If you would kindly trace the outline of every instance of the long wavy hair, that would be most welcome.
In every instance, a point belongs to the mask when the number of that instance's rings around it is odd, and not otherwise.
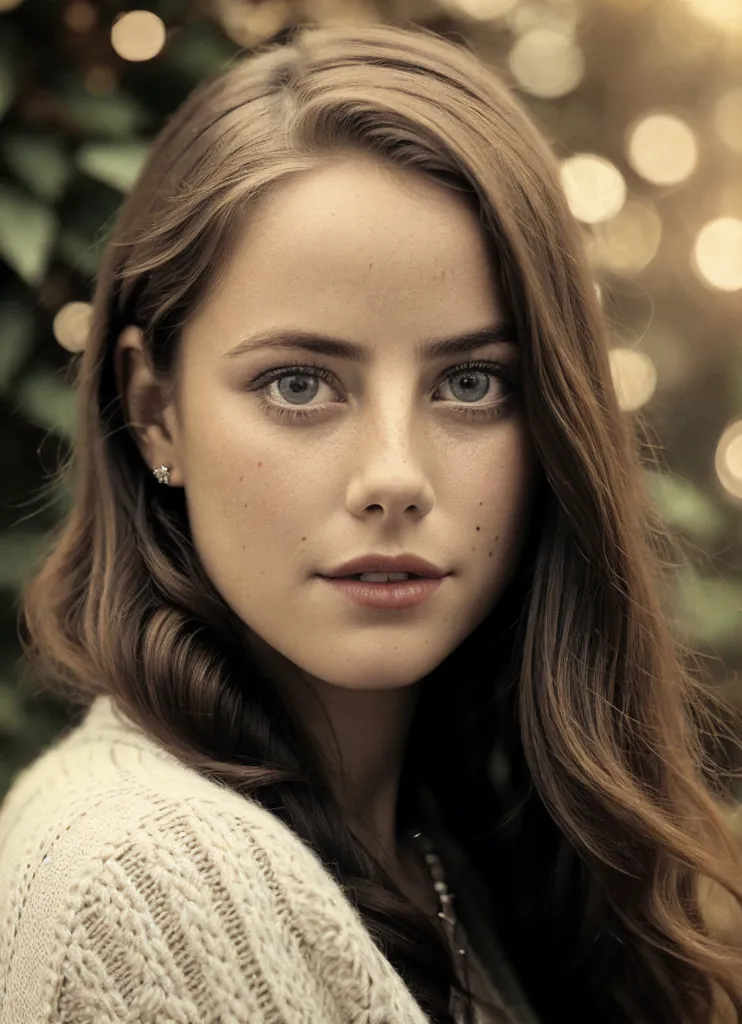
[[[578,227],[567,206],[550,146],[507,87],[464,43],[416,26],[301,26],[281,42],[271,41],[197,88],[160,131],[142,174],[123,205],[100,265],[87,348],[69,364],[78,395],[76,441],[51,481],[71,487],[72,503],[22,594],[19,626],[26,664],[48,690],[84,707],[104,693],[133,721],[187,764],[269,808],[315,851],[358,909],[371,935],[435,1024],[451,1024],[448,996],[457,983],[449,952],[434,925],[405,898],[349,826],[333,794],[328,768],[292,710],[248,656],[242,624],[208,579],[191,539],[182,489],[159,487],[140,455],[117,392],[112,356],[115,339],[127,323],[142,327],[154,366],[165,380],[174,370],[180,331],[234,251],[237,226],[261,198],[294,176],[354,153],[413,169],[459,194],[478,214],[521,349],[523,408],[541,464],[541,491],[519,569],[494,612],[424,681],[404,762],[399,802],[400,822],[414,819],[423,789],[433,795],[445,826],[487,886],[487,913],[537,1012],[545,1019],[688,1024],[741,1020],[742,958],[737,934],[712,910],[723,896],[726,913],[742,909],[742,856],[724,813],[724,770],[708,752],[727,722],[726,707],[675,630],[669,606],[674,568],[683,552],[648,495],[640,420],[620,411],[610,375],[608,330]]]

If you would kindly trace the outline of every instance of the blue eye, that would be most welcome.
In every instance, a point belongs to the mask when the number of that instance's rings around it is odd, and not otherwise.
[[[335,376],[317,363],[303,364],[295,363],[266,371],[250,384],[248,390],[256,390],[256,398],[261,408],[276,418],[296,421],[310,419],[327,411],[326,405],[304,408],[280,404],[267,394],[269,389],[274,383],[290,378],[298,379],[305,378],[325,381],[331,383]],[[462,402],[451,409],[453,414],[471,418],[496,419],[505,412],[513,396],[518,389],[514,371],[510,367],[495,361],[471,361],[452,368],[441,383],[445,383],[451,378],[495,378],[503,384],[506,393],[494,402],[474,405]],[[303,396],[303,392],[296,391],[296,396]],[[440,384],[435,393],[440,390]]]

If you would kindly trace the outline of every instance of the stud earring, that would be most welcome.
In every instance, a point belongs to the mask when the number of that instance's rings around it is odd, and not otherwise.
[[[170,467],[164,466],[161,466],[153,468],[153,473],[156,478],[158,483],[169,485],[170,483]]]

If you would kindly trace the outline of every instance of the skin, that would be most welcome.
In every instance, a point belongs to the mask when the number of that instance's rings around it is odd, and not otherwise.
[[[435,912],[437,904],[415,854],[395,834],[395,810],[405,742],[421,683],[495,607],[519,563],[539,470],[519,398],[496,376],[476,370],[474,382],[450,370],[470,360],[499,360],[516,371],[519,351],[514,343],[498,342],[473,352],[417,364],[416,344],[506,321],[478,218],[460,196],[416,173],[353,156],[285,182],[240,227],[240,242],[213,291],[183,329],[173,389],[154,375],[138,328],[127,327],[116,342],[116,372],[127,415],[147,468],[171,466],[170,486],[184,487],[194,543],[214,586],[245,623],[250,647],[261,666],[295,701],[323,749],[337,767],[338,792],[352,823],[410,892]],[[350,558],[369,553],[417,553],[452,573],[428,601],[409,610],[382,611],[357,606],[318,576]],[[372,357],[369,366],[286,347],[227,358],[226,352],[251,332],[281,326],[318,331],[368,347]],[[250,384],[259,374],[293,361],[325,367],[332,380],[304,376],[273,382],[266,391],[276,405],[324,410],[312,420],[284,421],[261,409]],[[501,402],[499,418],[467,419],[454,410]],[[333,749],[323,711],[336,731],[339,747]]]

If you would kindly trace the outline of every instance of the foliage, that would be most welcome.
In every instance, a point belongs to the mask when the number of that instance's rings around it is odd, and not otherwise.
[[[41,507],[38,490],[67,447],[74,424],[74,405],[66,371],[70,355],[54,340],[53,317],[69,301],[89,301],[102,246],[122,198],[135,179],[151,140],[166,118],[203,77],[219,71],[245,44],[233,30],[240,18],[220,19],[187,0],[147,4],[168,26],[167,44],[156,58],[141,62],[124,61],[111,49],[111,25],[125,6],[113,1],[94,7],[87,0],[26,0],[0,17],[0,415],[5,443],[0,449],[0,466],[8,498],[0,523],[0,795],[10,783],[14,773],[68,721],[68,712],[45,695],[30,692],[20,683],[16,617],[18,588],[43,551],[45,535],[65,506],[65,494]],[[676,610],[688,642],[716,657],[720,684],[727,685],[732,701],[742,703],[742,689],[736,679],[741,653],[742,577],[739,570],[739,517],[713,478],[713,453],[719,431],[718,394],[728,418],[742,408],[742,358],[731,343],[708,371],[683,386],[655,410],[651,402],[646,415],[669,455],[667,472],[648,473],[647,484],[670,525],[689,539],[699,552],[699,564],[679,579]],[[585,40],[591,73],[576,95],[555,101],[527,98],[535,116],[563,152],[582,148],[598,153],[615,151],[615,126],[603,115],[608,77],[616,74],[609,60],[602,60],[605,41],[597,31]],[[613,292],[612,315],[627,331],[642,330],[641,288],[619,284]],[[433,6],[422,20],[400,3],[389,20],[416,19],[431,29],[467,35],[465,18]],[[282,29],[280,3],[251,4],[274,29]],[[87,28],[75,27],[73,7],[95,12]],[[492,39],[505,30],[493,23]]]

